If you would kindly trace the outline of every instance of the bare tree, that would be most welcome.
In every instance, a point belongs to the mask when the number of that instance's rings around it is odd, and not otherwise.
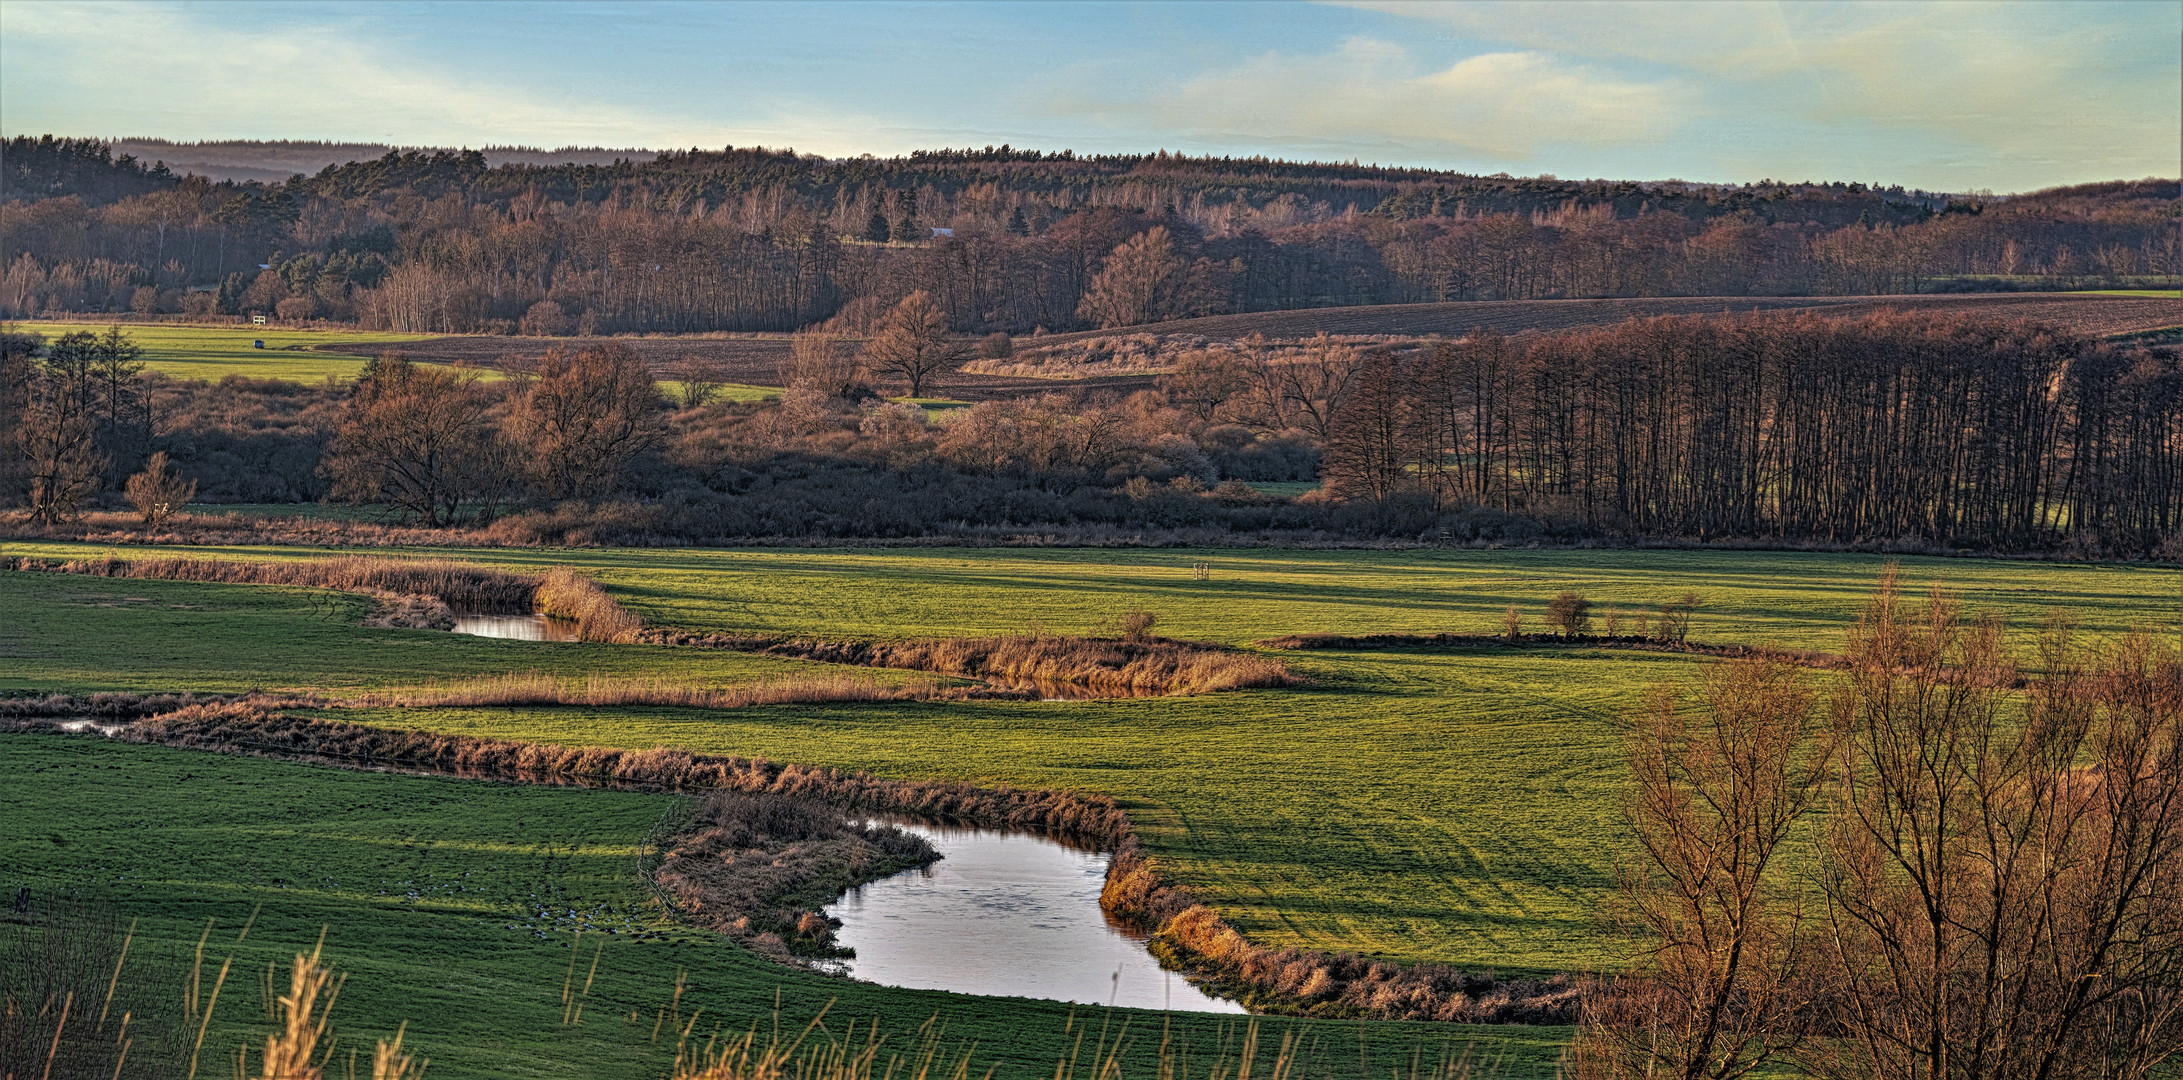
[[[873,369],[895,376],[906,385],[909,397],[921,397],[925,381],[937,373],[955,368],[964,358],[963,346],[950,335],[946,313],[922,290],[907,295],[885,318],[874,336],[866,343],[863,355]]]
[[[642,360],[624,345],[609,343],[571,352],[558,348],[549,350],[534,369],[535,380],[518,395],[511,416],[511,432],[521,445],[533,478],[545,494],[556,497],[596,494],[611,488],[633,457],[657,444],[662,436],[658,415],[663,401]]]
[[[96,439],[94,361],[95,339],[89,333],[73,332],[55,340],[35,369],[26,366],[21,421],[16,436],[27,474],[32,521],[50,525],[72,517],[80,503],[97,490],[109,458],[97,451]]]
[[[194,479],[186,479],[170,465],[167,454],[162,450],[152,454],[145,468],[127,479],[126,496],[138,511],[146,527],[156,527],[183,508],[196,495],[197,483]]]
[[[1581,594],[1565,589],[1551,599],[1548,606],[1548,621],[1560,629],[1565,639],[1572,639],[1588,632],[1592,621],[1592,602]]]
[[[815,391],[828,398],[851,398],[866,388],[866,374],[862,361],[841,336],[821,331],[806,331],[795,334],[791,340],[791,350],[779,373],[784,388]]]
[[[1806,957],[1810,945],[1801,929],[1800,882],[1782,870],[1781,855],[1795,828],[1821,798],[1820,772],[1828,760],[1814,692],[1788,665],[1739,660],[1710,670],[1697,709],[1689,709],[1678,693],[1663,686],[1634,720],[1627,740],[1632,777],[1625,811],[1644,856],[1621,870],[1621,912],[1647,943],[1642,972],[1610,980],[1589,995],[1569,1061],[1578,1080],[1673,1076],[1682,1080],[1732,1080],[1769,1065],[1801,1044],[1810,1026]]]
[[[464,508],[497,490],[503,468],[495,431],[485,414],[486,401],[473,373],[421,367],[391,356],[374,360],[358,380],[341,425],[330,444],[323,468],[333,481],[333,495],[351,500],[385,502],[434,526],[452,523]]]
[[[1826,1077],[2003,1080],[2096,1076],[2142,1078],[2183,1045],[2183,756],[2183,664],[2173,649],[2134,634],[2089,668],[2059,618],[2049,625],[2038,675],[2020,695],[1994,619],[1965,622],[1956,604],[1937,591],[1921,610],[1904,606],[1892,567],[1851,635],[1847,687],[1832,711],[1841,780],[1822,857],[1827,953],[1843,1036],[1809,1058]]]
[[[1306,345],[1301,356],[1292,360],[1277,360],[1271,366],[1281,399],[1311,434],[1324,441],[1331,436],[1334,418],[1348,394],[1352,378],[1360,364],[1358,352],[1348,346],[1334,342],[1322,332]]]
[[[1088,286],[1079,307],[1079,315],[1103,328],[1135,325],[1157,321],[1179,314],[1187,282],[1186,268],[1176,254],[1171,234],[1165,227],[1156,226],[1126,240],[1114,248]]]
[[[683,408],[694,408],[703,405],[727,383],[720,364],[709,358],[697,355],[687,355],[674,362],[669,369],[669,375],[676,389],[676,401]]]

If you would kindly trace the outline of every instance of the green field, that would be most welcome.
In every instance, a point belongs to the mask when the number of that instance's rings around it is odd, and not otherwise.
[[[659,1077],[673,1060],[673,1036],[650,1039],[679,973],[687,978],[682,1017],[699,1010],[696,1035],[770,1026],[777,999],[784,1025],[799,1025],[832,1003],[831,1031],[878,1022],[893,1046],[914,1051],[920,1023],[940,1017],[947,1047],[972,1050],[976,1071],[1013,1079],[1047,1075],[1069,1051],[1068,1020],[1131,1024],[1143,1069],[1163,1018],[1156,1014],[867,986],[781,968],[719,938],[658,923],[633,873],[640,844],[678,800],[665,796],[375,774],[106,742],[95,737],[3,735],[8,779],[0,794],[0,850],[6,885],[67,883],[139,919],[134,955],[154,962],[191,947],[212,920],[206,987],[223,959],[235,960],[203,1057],[232,1069],[234,1048],[264,1039],[263,972],[277,963],[282,991],[289,958],[325,933],[328,958],[349,977],[333,1014],[341,1047],[364,1046],[408,1022],[407,1045],[434,1060],[429,1075],[448,1077]],[[1382,1062],[1465,1047],[1506,1056],[1512,1075],[1548,1076],[1558,1031],[1384,1024],[1367,1033]],[[1201,1067],[1239,1035],[1234,1019],[1177,1016]],[[1291,1027],[1339,1035],[1314,1074],[1353,1072],[1358,1034],[1353,1027],[1266,1022],[1275,1042]],[[578,983],[598,964],[579,1024],[565,1025],[560,994],[575,945]]]
[[[124,334],[144,348],[146,367],[178,380],[215,381],[228,375],[315,383],[329,377],[344,381],[354,379],[370,356],[399,349],[403,342],[422,340],[430,335],[283,329],[271,327],[203,327],[130,324],[123,328]],[[44,334],[49,341],[62,334],[79,331],[103,332],[107,327],[92,323],[22,322],[19,329]],[[340,345],[344,351],[316,351],[319,345]],[[265,350],[253,348],[257,339],[265,342]]]
[[[1174,873],[1255,940],[1524,974],[1615,963],[1619,948],[1595,920],[1620,845],[1618,716],[1652,683],[1694,681],[1703,663],[1688,656],[1587,650],[1477,648],[1413,653],[1293,654],[1310,688],[1126,701],[929,703],[734,710],[620,709],[389,710],[345,717],[383,724],[586,745],[665,746],[870,769],[884,775],[1071,788],[1115,794]],[[435,552],[512,566],[580,565],[653,624],[848,638],[1097,630],[1134,608],[1158,612],[1162,634],[1239,644],[1291,632],[1489,630],[1513,601],[1536,623],[1547,597],[1567,587],[1628,609],[1692,589],[1702,597],[1692,637],[1831,650],[1883,564],[1874,557],[1723,552],[1323,552],[974,550],[515,550]],[[714,682],[759,678],[793,663],[685,649],[502,642],[356,627],[354,602],[307,590],[0,574],[0,691],[204,690],[404,683],[468,672],[538,669],[684,675]],[[2183,573],[2171,568],[1911,558],[1904,567],[1916,584],[1940,577],[1974,605],[2002,610],[2021,644],[2050,607],[2069,608],[2094,635],[2145,623],[2174,627],[2183,608]],[[69,558],[109,550],[82,545],[2,544],[0,553]],[[294,549],[221,548],[200,553],[249,559],[314,557]]]

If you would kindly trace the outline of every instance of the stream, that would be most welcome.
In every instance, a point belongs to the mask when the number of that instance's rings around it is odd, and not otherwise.
[[[1109,855],[1076,850],[1034,834],[895,821],[899,827],[927,838],[945,857],[928,868],[910,871],[854,889],[824,911],[842,922],[836,938],[857,953],[841,967],[853,978],[889,986],[1183,1011],[1244,1013],[1242,1005],[1209,995],[1160,965],[1145,947],[1146,937],[1119,926],[1099,905]]]
[[[475,614],[458,612],[452,632],[483,637],[515,640],[561,642],[579,640],[577,624],[572,620],[550,618],[542,615]]]

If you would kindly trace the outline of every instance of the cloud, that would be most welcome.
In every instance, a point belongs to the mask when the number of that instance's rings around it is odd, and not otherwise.
[[[1359,36],[1321,55],[1270,54],[1163,86],[1149,86],[1126,101],[1098,92],[1072,94],[1052,102],[1055,111],[1094,115],[1108,122],[1136,121],[1207,141],[1312,146],[1383,153],[1396,146],[1441,157],[1452,151],[1508,163],[1529,162],[1551,148],[1633,145],[1664,138],[1689,97],[1675,81],[1620,79],[1534,51],[1499,51],[1470,56],[1444,68],[1428,68],[1401,45]]]
[[[8,3],[6,7],[8,128],[115,134],[175,134],[180,127],[201,136],[376,138],[404,144],[518,142],[626,144],[632,137],[656,138],[685,124],[565,93],[544,93],[428,69],[391,48],[364,43],[355,26],[336,23],[268,26],[261,22],[200,19],[184,9],[141,6]],[[130,122],[164,124],[163,131],[115,132],[111,102],[134,102]]]
[[[1367,0],[1348,4],[1427,24],[1485,43],[1601,63],[1613,71],[1644,70],[1678,78],[1702,100],[1702,111],[1728,120],[1747,141],[1726,150],[1745,159],[1824,161],[1828,151],[1878,167],[1947,159],[1964,168],[2045,167],[2101,175],[2172,174],[2182,149],[2183,7],[2170,3],[1676,3],[1395,3]]]

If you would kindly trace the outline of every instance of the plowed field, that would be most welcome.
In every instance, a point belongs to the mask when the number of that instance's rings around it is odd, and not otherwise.
[[[1203,335],[1210,338],[1240,338],[1257,332],[1271,338],[1297,338],[1324,332],[1339,335],[1458,335],[1481,327],[1509,334],[1588,328],[1646,316],[1817,310],[1843,315],[1858,315],[1885,308],[1978,313],[2043,320],[2099,336],[2134,333],[2183,325],[2183,298],[2040,293],[1926,295],[1922,296],[1806,297],[1690,297],[1434,303],[1323,308],[1204,317],[1128,328],[1057,335],[1053,341],[1136,332]]]
[[[1337,307],[1216,316],[1039,338],[1039,344],[1138,332],[1202,335],[1214,339],[1235,339],[1258,333],[1277,340],[1307,337],[1323,331],[1335,335],[1460,335],[1481,327],[1509,334],[1589,328],[1645,316],[1762,312],[1818,311],[1849,316],[1890,308],[1976,313],[2039,319],[2102,337],[2183,326],[2183,298],[2043,293],[1861,297],[1693,297],[1463,302]],[[788,335],[618,337],[659,371],[683,357],[704,357],[719,363],[728,382],[777,386],[777,369],[790,350]],[[926,389],[931,396],[978,400],[1046,393],[1091,384],[1123,392],[1151,386],[1149,375],[1074,381],[955,373],[939,376]],[[536,354],[555,344],[581,346],[586,340],[451,335],[405,343],[400,350],[412,360],[492,366],[505,353]]]

